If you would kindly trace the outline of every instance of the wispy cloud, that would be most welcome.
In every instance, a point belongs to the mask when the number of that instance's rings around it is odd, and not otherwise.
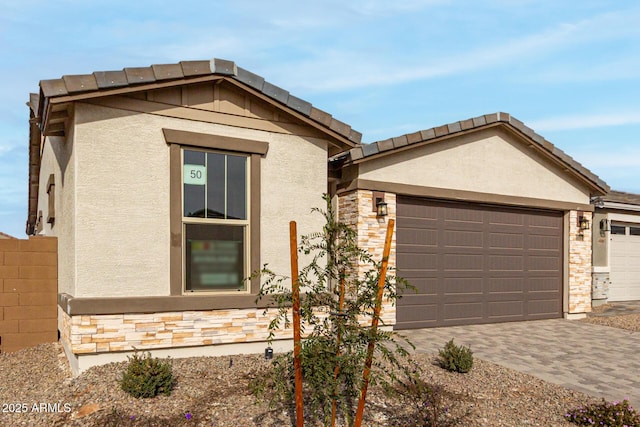
[[[640,111],[635,111],[595,114],[569,115],[529,121],[528,125],[537,131],[541,132],[552,131],[560,131],[606,127],[632,125],[636,125],[640,124]]]

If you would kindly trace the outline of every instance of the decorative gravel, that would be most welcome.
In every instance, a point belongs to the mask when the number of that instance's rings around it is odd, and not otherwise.
[[[640,332],[640,312],[635,314],[631,314],[611,317],[588,317],[582,321],[589,323],[619,328],[636,332]]]
[[[282,409],[270,410],[266,403],[257,403],[248,386],[253,375],[268,368],[271,362],[258,355],[225,357],[203,357],[171,360],[177,384],[171,395],[147,399],[135,399],[121,390],[118,383],[126,364],[114,363],[92,368],[77,378],[72,378],[61,345],[53,342],[13,353],[0,354],[0,402],[2,406],[0,425],[5,426],[262,426],[292,426],[292,412]],[[413,355],[417,363],[424,369],[426,380],[444,387],[444,405],[448,407],[447,426],[573,426],[562,418],[569,409],[598,400],[591,397],[475,357],[473,370],[466,374],[449,373],[434,364],[434,355]],[[417,426],[407,404],[387,396],[379,389],[372,387],[368,395],[364,426]],[[584,321],[640,331],[640,314],[609,317],[590,317]]]

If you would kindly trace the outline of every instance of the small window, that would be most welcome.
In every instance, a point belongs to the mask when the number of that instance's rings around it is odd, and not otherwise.
[[[640,227],[629,227],[629,234],[635,236],[640,236]]]
[[[620,235],[625,235],[626,233],[626,228],[625,226],[617,225],[611,225],[611,234]]]

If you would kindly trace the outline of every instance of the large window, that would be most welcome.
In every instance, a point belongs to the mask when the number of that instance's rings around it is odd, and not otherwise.
[[[182,149],[183,207],[182,206],[184,272],[185,288],[186,292],[205,291],[246,291],[245,279],[248,275],[248,251],[249,215],[248,202],[249,198],[248,157],[243,155],[188,149]]]

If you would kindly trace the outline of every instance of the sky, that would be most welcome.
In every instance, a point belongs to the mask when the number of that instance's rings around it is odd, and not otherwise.
[[[286,0],[178,1],[0,0],[0,231],[24,239],[28,191],[28,93],[38,91],[38,81],[67,75],[214,58],[229,59],[363,132],[363,142],[372,142],[497,111],[509,112],[578,161],[616,190],[640,193],[640,2],[633,0],[383,0],[318,0],[311,2]]]

